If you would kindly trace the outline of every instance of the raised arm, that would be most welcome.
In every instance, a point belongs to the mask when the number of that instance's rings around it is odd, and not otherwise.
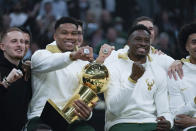
[[[44,50],[40,50],[34,53],[31,60],[32,64],[32,73],[41,72],[47,72],[54,71],[60,69],[61,69],[67,66],[73,61],[79,59],[87,61],[92,61],[93,57],[93,51],[91,47],[86,46],[86,47],[79,48],[78,50],[74,52],[56,53],[51,53],[50,51]]]
[[[71,63],[73,61],[70,58],[70,53],[72,52],[60,53],[52,53],[46,50],[38,50],[40,51],[36,51],[33,55],[31,59],[31,65],[32,73],[41,72],[48,72],[64,68],[65,67]]]
[[[110,81],[107,92],[105,94],[105,98],[107,109],[114,114],[117,115],[123,111],[130,102],[129,100],[131,100],[128,98],[131,98],[130,95],[132,91],[132,90],[135,86],[137,81],[143,74],[145,70],[140,64],[136,63],[134,63],[132,67],[132,72],[129,77],[125,78],[125,79],[122,83],[120,79],[120,72],[122,71],[115,68],[112,68],[113,69],[108,71],[110,71]],[[115,65],[115,63],[112,64]],[[110,67],[108,67],[109,68],[110,70]],[[117,105],[119,106],[116,106]]]

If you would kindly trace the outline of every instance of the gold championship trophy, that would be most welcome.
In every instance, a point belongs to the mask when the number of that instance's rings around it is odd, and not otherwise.
[[[107,68],[102,64],[100,64],[93,62],[85,66],[82,72],[81,83],[79,87],[71,98],[65,105],[62,110],[59,108],[57,106],[53,101],[49,99],[46,104],[42,112],[41,116],[41,120],[43,121],[50,126],[53,130],[58,131],[65,131],[69,124],[73,123],[74,122],[80,118],[74,113],[75,109],[73,105],[74,101],[79,99],[84,101],[89,107],[92,107],[92,102],[97,102],[99,99],[97,95],[99,93],[103,93],[106,89],[106,85],[109,78],[109,74]]]

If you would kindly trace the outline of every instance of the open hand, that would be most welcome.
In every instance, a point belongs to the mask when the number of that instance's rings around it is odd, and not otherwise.
[[[196,119],[193,118],[187,115],[181,114],[182,115],[177,115],[174,121],[174,125],[177,127],[183,128],[183,129],[188,127],[191,126],[195,126],[196,124]]]
[[[88,106],[84,101],[80,100],[76,100],[75,102],[74,100],[74,106],[76,110],[75,112],[76,114],[79,118],[84,120],[89,118],[90,115],[92,111],[92,108],[96,105],[93,103],[92,102],[93,106],[92,107],[88,107]]]
[[[183,65],[181,61],[179,60],[175,60],[177,61],[174,61],[170,67],[169,66],[168,73],[170,80],[172,77],[173,76],[175,80],[177,80],[176,71],[177,73],[181,80],[183,76],[183,72],[182,67]]]

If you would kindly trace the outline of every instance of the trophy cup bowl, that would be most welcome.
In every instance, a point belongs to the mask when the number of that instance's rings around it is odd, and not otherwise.
[[[104,92],[106,89],[107,84],[109,77],[109,73],[107,69],[103,64],[99,64],[94,62],[87,64],[84,68],[82,72],[80,85],[73,95],[68,101],[62,109],[59,109],[53,101],[49,99],[46,104],[42,113],[41,118],[44,121],[48,124],[53,128],[54,127],[55,129],[60,128],[61,125],[59,124],[58,128],[57,125],[52,124],[54,120],[54,117],[49,117],[51,118],[50,120],[48,115],[52,114],[55,115],[53,114],[60,116],[56,119],[61,119],[62,122],[62,118],[67,121],[65,123],[71,124],[72,123],[77,120],[79,120],[79,118],[75,113],[75,109],[73,105],[74,101],[77,100],[81,100],[85,102],[89,107],[92,107],[94,105],[91,103],[96,103],[99,99],[97,95],[98,94]],[[54,112],[52,113],[46,113],[48,112]],[[58,120],[57,121],[55,120],[56,121],[55,124]]]

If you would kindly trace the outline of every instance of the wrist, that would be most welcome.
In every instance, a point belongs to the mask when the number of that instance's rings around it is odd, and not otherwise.
[[[72,54],[71,52],[69,56],[70,60],[75,61],[77,59],[74,57],[74,53],[72,51]]]
[[[7,88],[12,84],[6,79],[8,78],[4,77],[2,83],[2,85],[6,88]]]
[[[183,65],[185,61],[184,57],[183,59],[179,60],[175,60],[178,62],[182,64]]]
[[[130,75],[130,78],[135,81],[137,82],[138,79],[136,75]]]
[[[130,82],[136,84],[137,82],[137,80],[133,80],[135,79],[131,78],[131,75],[128,79]]]
[[[104,63],[105,57],[103,56],[98,56],[96,60],[96,63],[100,63],[100,64]]]

